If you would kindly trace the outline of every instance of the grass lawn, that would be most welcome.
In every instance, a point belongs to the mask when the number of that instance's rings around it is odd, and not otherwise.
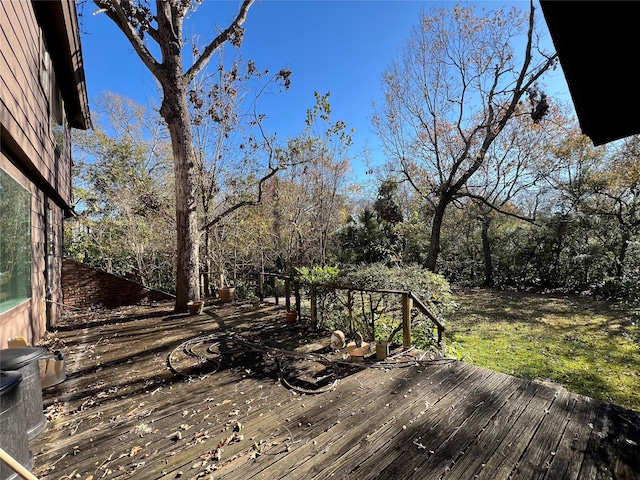
[[[640,411],[640,327],[626,316],[623,307],[609,302],[601,302],[576,296],[548,295],[508,292],[484,289],[470,289],[454,288],[455,298],[459,306],[455,313],[448,316],[445,335],[447,354],[472,364],[528,379],[555,382],[574,392]]]

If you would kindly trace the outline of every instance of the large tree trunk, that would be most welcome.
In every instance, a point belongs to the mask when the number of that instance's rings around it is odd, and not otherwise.
[[[624,225],[621,226],[622,232],[621,239],[619,243],[619,247],[618,254],[616,260],[616,277],[618,280],[622,280],[624,275],[626,258],[630,240],[631,240],[631,235],[628,227]]]
[[[489,230],[492,220],[490,216],[487,213],[482,219],[481,234],[483,251],[484,265],[485,276],[484,283],[485,286],[494,286],[493,270],[491,250],[491,245],[489,239]]]
[[[440,201],[436,204],[433,216],[430,240],[429,250],[426,264],[426,268],[432,272],[435,272],[438,256],[440,252],[440,242],[441,230],[445,212],[448,202],[444,199],[440,199]]]
[[[187,302],[200,298],[199,285],[199,267],[198,263],[199,245],[199,232],[197,222],[195,173],[195,158],[192,140],[190,118],[185,93],[178,87],[169,89],[165,86],[164,98],[160,112],[167,124],[171,137],[174,161],[176,208],[177,240],[177,262],[176,295],[175,312],[187,312]]]
[[[205,296],[210,297],[212,292],[211,282],[212,276],[212,269],[213,267],[211,255],[212,250],[211,243],[211,235],[208,229],[204,233],[204,250],[205,259],[204,266],[206,270],[206,274],[202,276],[203,285],[202,286],[202,290]]]
[[[195,8],[195,2],[157,0],[155,15],[149,7],[152,2],[139,2],[108,0],[94,0],[95,4],[112,20],[125,35],[142,61],[161,84],[163,91],[163,98],[160,113],[166,122],[171,136],[174,160],[176,201],[177,253],[176,297],[175,312],[187,312],[187,302],[200,298],[199,285],[199,231],[197,223],[195,177],[196,173],[190,114],[187,101],[187,91],[195,76],[206,66],[212,55],[228,42],[236,46],[241,43],[243,31],[242,25],[254,0],[244,0],[236,17],[226,29],[219,31],[217,35],[201,52],[187,71],[183,73],[184,65],[182,51],[184,45],[183,32],[183,21],[189,10]],[[154,41],[161,51],[162,62],[158,61],[146,47]]]

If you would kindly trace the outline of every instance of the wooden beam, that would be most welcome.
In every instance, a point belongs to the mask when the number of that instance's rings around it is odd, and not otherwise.
[[[403,348],[407,349],[411,347],[411,310],[413,307],[413,300],[409,293],[402,293],[402,304],[403,338]]]

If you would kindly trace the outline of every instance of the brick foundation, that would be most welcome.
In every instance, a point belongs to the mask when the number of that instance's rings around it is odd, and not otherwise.
[[[63,301],[64,305],[80,308],[88,308],[98,306],[113,308],[125,305],[132,305],[147,302],[170,300],[176,298],[167,293],[147,288],[142,285],[118,276],[110,274],[90,266],[68,259],[63,259],[62,279]]]

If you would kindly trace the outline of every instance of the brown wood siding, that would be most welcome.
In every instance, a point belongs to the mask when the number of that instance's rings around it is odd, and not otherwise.
[[[31,217],[32,221],[31,230],[32,257],[31,264],[31,342],[34,344],[43,337],[47,327],[45,296],[46,292],[45,269],[45,206],[46,198],[42,191],[38,190],[33,192],[32,203],[32,212]]]
[[[49,207],[51,211],[52,226],[48,227],[52,229],[50,238],[51,244],[49,248],[51,248],[53,256],[50,275],[51,281],[50,289],[51,289],[50,301],[46,304],[49,312],[48,319],[50,323],[47,327],[52,327],[56,325],[61,312],[60,306],[63,302],[62,280],[64,227],[63,226],[63,211],[53,201],[49,200]]]
[[[0,8],[0,35],[4,39],[0,43],[0,84],[3,94],[0,100],[0,122],[5,130],[2,140],[5,149],[10,139],[17,147],[14,153],[29,167],[37,172],[60,196],[65,203],[69,206],[71,198],[70,163],[70,152],[66,152],[58,159],[54,153],[55,141],[51,130],[48,100],[40,83],[39,68],[41,60],[40,43],[41,32],[36,22],[31,2],[1,2]],[[61,83],[64,78],[57,78]]]
[[[25,1],[0,1],[0,166],[26,188],[32,194],[31,213],[32,264],[31,277],[31,299],[0,315],[0,348],[6,347],[7,340],[20,335],[33,344],[41,339],[47,327],[55,324],[59,314],[59,304],[62,300],[62,265],[63,219],[70,207],[72,191],[70,133],[67,111],[63,106],[63,133],[67,141],[61,154],[57,152],[49,101],[49,85],[46,89],[41,86],[41,74],[43,34],[48,38],[48,48],[59,63],[50,65],[50,75],[55,75],[55,87],[66,93],[66,98],[70,103],[74,126],[83,128],[88,125],[88,105],[84,80],[80,81],[75,77],[81,74],[82,65],[74,4],[74,0],[35,3]],[[47,265],[47,248],[52,250],[52,265]]]

